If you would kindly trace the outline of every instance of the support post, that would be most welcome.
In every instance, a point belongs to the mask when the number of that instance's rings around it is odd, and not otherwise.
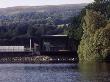
[[[32,44],[31,39],[30,37],[30,51],[32,50],[32,46],[31,48]]]

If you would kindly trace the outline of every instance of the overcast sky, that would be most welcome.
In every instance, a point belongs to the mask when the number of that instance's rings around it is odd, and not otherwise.
[[[90,3],[94,1],[95,0],[0,0],[0,8],[3,8],[17,6],[34,6],[47,5],[54,5],[67,4],[75,4],[86,3]]]

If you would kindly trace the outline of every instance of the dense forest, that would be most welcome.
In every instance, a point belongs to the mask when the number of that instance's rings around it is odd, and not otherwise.
[[[68,31],[69,26],[71,27],[72,22],[75,22],[76,24],[75,20],[73,20],[74,17],[79,15],[80,11],[88,4],[75,4],[73,5],[67,5],[51,6],[38,6],[34,7],[28,6],[12,7],[8,8],[1,8],[0,11],[0,38],[2,39],[6,38],[11,39],[27,37],[36,37],[47,34],[47,35],[58,34],[68,34],[67,29]],[[77,20],[77,17],[76,18]]]

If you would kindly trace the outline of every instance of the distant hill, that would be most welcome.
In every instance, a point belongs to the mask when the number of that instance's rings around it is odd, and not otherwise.
[[[52,6],[54,5],[40,6],[19,6],[15,7],[1,8],[0,11],[0,15],[11,15],[21,13],[34,12],[49,12],[47,13],[51,12],[49,13],[54,12],[58,12],[56,13],[65,12],[71,12],[69,11],[79,12],[82,8],[86,6],[88,4],[68,4],[70,5],[66,4],[68,5],[56,5]]]
[[[75,16],[79,14],[81,10],[82,9],[88,4],[70,4],[68,5],[57,5],[51,6],[53,5],[41,6],[21,6],[5,8],[1,8],[0,11],[0,38],[8,37],[9,38],[17,37],[21,37],[36,36],[44,34],[60,34],[64,31],[60,28],[58,28],[58,25],[67,24],[69,24],[70,21],[69,20],[70,18]]]

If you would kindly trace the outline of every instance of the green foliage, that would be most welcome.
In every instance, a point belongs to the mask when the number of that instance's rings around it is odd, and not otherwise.
[[[92,9],[92,10],[100,12],[108,19],[110,18],[110,0],[95,0],[95,2],[88,5],[88,7],[87,5],[85,9]]]
[[[71,21],[69,25],[66,27],[65,25],[65,30],[66,34],[75,39],[78,41],[82,40],[81,39],[82,33],[82,29],[80,25],[81,25],[81,15],[77,15],[79,16],[72,17],[70,21]]]
[[[80,9],[81,9],[87,4],[81,4],[83,5],[78,6],[80,5],[70,5],[54,6],[37,7],[17,7],[4,9],[0,9],[0,39],[5,38],[9,38],[24,37],[24,36],[28,38],[29,37],[36,37],[42,35],[47,35],[58,34],[62,34],[64,32],[64,28],[60,28],[57,26],[61,25],[65,25],[70,23],[70,18],[76,16],[78,13],[79,15]],[[77,10],[77,11],[74,10],[78,9]],[[75,18],[74,22],[76,20]],[[77,23],[75,26],[76,27]]]
[[[46,19],[46,21],[42,19],[43,20],[37,20],[31,19],[27,21],[22,21],[21,19],[17,18],[16,20],[14,19],[15,20],[11,19],[12,20],[7,19],[7,21],[3,19],[4,20],[0,20],[0,38],[9,38],[7,37],[14,38],[15,37],[27,35],[27,37],[30,36],[34,36],[32,37],[38,36],[44,34],[57,34],[64,31],[63,30],[63,29],[59,31],[59,28],[57,28],[57,25],[51,23],[51,21]],[[17,21],[18,20],[20,21]]]
[[[110,35],[109,37],[110,31],[110,22],[107,20],[106,20],[104,16],[98,12],[91,10],[87,10],[86,13],[85,17],[84,15],[83,30],[84,30],[83,33],[84,33],[81,39],[82,39],[80,43],[80,45],[78,51],[79,55],[79,59],[83,61],[92,61],[90,60],[94,61],[105,60],[108,55],[109,57],[110,51]],[[101,21],[98,21],[99,20]]]
[[[97,61],[101,60],[102,61],[106,59],[110,54],[110,36],[109,38],[110,32],[110,21],[109,23],[110,15],[110,0],[94,0],[96,1],[92,3],[87,6],[82,10],[81,14],[82,18],[82,22],[81,25],[83,29],[83,35],[81,39],[80,44],[78,49],[79,59],[83,61]]]

